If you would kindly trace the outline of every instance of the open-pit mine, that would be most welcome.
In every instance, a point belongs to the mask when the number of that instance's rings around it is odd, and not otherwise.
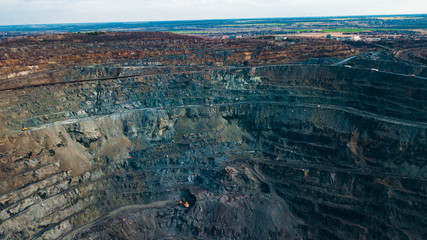
[[[159,32],[136,32],[132,33],[78,33],[13,37],[0,41],[0,239],[427,239],[427,77],[425,41],[399,42],[384,46],[379,43],[347,42],[324,39],[299,38],[282,40],[268,38],[213,39]]]

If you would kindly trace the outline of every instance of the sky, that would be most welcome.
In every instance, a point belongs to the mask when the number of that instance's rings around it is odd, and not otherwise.
[[[0,0],[0,25],[40,24],[59,23],[113,22],[146,21],[181,20],[212,19],[257,18],[335,16],[364,15],[409,14],[427,14],[427,0],[355,0],[351,1],[345,0],[197,0],[117,0]]]

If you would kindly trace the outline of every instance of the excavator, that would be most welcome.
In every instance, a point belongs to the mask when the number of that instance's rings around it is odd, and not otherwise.
[[[182,200],[177,200],[177,202],[181,205],[182,205],[186,208],[190,207],[189,206],[188,200],[187,202],[184,197]]]

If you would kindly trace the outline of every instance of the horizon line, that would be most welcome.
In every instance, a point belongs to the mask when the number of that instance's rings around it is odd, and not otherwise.
[[[68,25],[91,24],[100,24],[123,23],[145,23],[168,22],[179,22],[202,21],[213,21],[236,20],[250,20],[257,19],[261,20],[266,19],[293,19],[316,18],[330,18],[335,17],[333,18],[348,17],[367,17],[390,16],[406,16],[427,15],[427,13],[414,13],[412,14],[386,14],[364,15],[325,15],[311,16],[289,17],[267,17],[245,18],[223,18],[193,19],[171,20],[148,20],[122,21],[118,21],[108,22],[110,21],[102,22],[73,22],[51,23],[37,23],[31,24],[33,23],[23,24],[12,24],[0,25],[0,27],[28,26],[47,25]]]

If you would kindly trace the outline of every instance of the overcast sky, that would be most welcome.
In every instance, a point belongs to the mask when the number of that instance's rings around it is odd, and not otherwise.
[[[0,0],[0,25],[55,23],[109,22],[138,21],[177,20],[210,19],[285,17],[326,16],[365,15],[382,14],[404,14],[427,13],[427,0],[354,0],[350,1],[344,0],[201,0],[197,1],[183,0]]]

